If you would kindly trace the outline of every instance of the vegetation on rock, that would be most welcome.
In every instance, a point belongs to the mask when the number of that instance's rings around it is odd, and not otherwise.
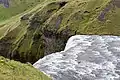
[[[31,64],[22,64],[22,63],[7,59],[4,58],[0,56],[0,80],[52,80],[50,78],[41,72],[34,68],[33,67]]]
[[[103,35],[107,34],[112,35],[120,35],[120,22],[119,24],[120,16],[120,1],[118,0],[41,0],[41,3],[40,3],[33,8],[28,10],[9,19],[3,22],[1,22],[0,27],[0,55],[1,55],[8,58],[18,60],[22,62],[29,62],[33,63],[45,55],[55,52],[63,50],[66,42],[69,37],[76,34],[94,34]]]
[[[0,22],[10,18],[11,17],[21,13],[25,11],[34,7],[34,6],[44,0],[8,0],[9,2],[9,8],[4,8],[3,5],[5,4],[1,5],[0,6]],[[5,1],[5,2],[6,2],[7,1]],[[3,0],[3,1],[4,1],[4,0]]]

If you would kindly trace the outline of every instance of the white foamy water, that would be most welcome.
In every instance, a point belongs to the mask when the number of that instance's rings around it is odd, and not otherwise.
[[[49,75],[54,79],[52,80],[120,80],[120,36],[106,36],[90,35],[92,36],[86,35],[77,35],[70,38],[67,43],[64,51],[59,52],[51,54],[37,61],[33,66],[43,72]]]

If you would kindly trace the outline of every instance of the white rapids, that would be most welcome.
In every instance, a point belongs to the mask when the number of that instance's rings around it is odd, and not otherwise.
[[[77,35],[70,38],[67,43],[64,51],[59,52],[48,55],[43,58],[39,60],[34,64],[32,65],[36,68],[45,73],[53,78],[53,80],[120,80],[120,36],[107,36],[89,35]]]

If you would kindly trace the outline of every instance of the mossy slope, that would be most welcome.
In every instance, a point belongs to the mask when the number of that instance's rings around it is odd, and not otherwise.
[[[114,35],[120,35],[120,22],[119,24],[120,18],[120,5],[119,7],[120,1],[118,0],[44,0],[39,4],[37,5],[32,9],[18,15],[6,21],[0,25],[0,52],[1,55],[12,59],[19,60],[22,62],[30,61],[29,62],[33,63],[41,57],[50,53],[58,51],[63,50],[66,42],[69,37],[76,34],[96,34],[101,35],[105,34]]]
[[[0,80],[52,80],[50,78],[41,72],[35,69],[35,67],[34,69],[32,65],[28,64],[22,64],[22,63],[11,60],[11,61],[8,59],[6,59],[0,56]]]
[[[27,10],[32,8],[33,7],[37,4],[42,3],[40,2],[45,0],[9,0],[9,5],[10,3],[9,8],[6,8],[2,6],[4,5],[0,5],[0,21],[3,21],[11,17],[23,12]]]

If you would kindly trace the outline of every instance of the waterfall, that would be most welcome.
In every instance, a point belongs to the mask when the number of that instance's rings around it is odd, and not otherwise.
[[[120,36],[108,36],[90,35],[74,35],[76,36],[72,36],[68,41],[64,50],[65,51],[58,52],[48,55],[43,58],[39,60],[34,64],[32,65],[36,68],[45,73],[53,78],[53,80],[120,80]]]

